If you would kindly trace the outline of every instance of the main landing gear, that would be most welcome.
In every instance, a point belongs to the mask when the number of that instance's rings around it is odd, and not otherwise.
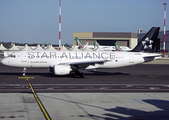
[[[23,68],[23,76],[27,75],[26,74],[26,68]]]
[[[76,71],[75,74],[75,76],[79,76],[80,78],[84,78],[85,77],[85,73],[82,72],[82,73],[78,71]]]

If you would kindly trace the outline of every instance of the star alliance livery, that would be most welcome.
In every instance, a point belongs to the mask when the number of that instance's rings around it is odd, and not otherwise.
[[[159,27],[154,27],[150,29],[150,30],[143,38],[135,48],[130,52],[124,52],[102,51],[54,51],[56,50],[51,51],[47,51],[43,50],[39,51],[21,51],[15,52],[11,54],[6,58],[2,59],[2,64],[9,66],[16,67],[20,67],[24,68],[23,76],[24,76],[26,72],[26,68],[49,68],[52,73],[56,75],[65,75],[69,74],[73,72],[81,77],[85,77],[84,70],[86,69],[107,68],[114,68],[128,66],[139,64],[161,58],[163,56],[160,54],[150,53],[154,48],[152,45],[156,42],[159,30]]]

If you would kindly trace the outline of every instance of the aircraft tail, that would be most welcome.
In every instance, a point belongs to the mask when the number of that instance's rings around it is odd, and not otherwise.
[[[154,52],[154,49],[157,42],[156,43],[158,35],[160,27],[152,27],[149,31],[141,40],[136,47],[132,50],[130,51],[133,52]]]
[[[117,43],[115,43],[116,50],[119,51],[123,51]]]
[[[79,48],[84,48],[84,46],[77,37],[75,37],[77,46],[81,47]]]
[[[41,46],[44,50],[44,48],[46,44],[45,43]]]
[[[11,41],[10,43],[10,47],[13,47],[14,45]]]
[[[100,45],[95,39],[94,44],[94,48],[96,45],[97,49]]]
[[[50,45],[50,43],[48,43],[46,47],[48,48]]]

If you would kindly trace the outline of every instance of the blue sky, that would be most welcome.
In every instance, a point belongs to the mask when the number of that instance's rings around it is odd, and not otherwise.
[[[167,2],[167,18],[166,25],[167,31],[169,28],[169,2],[166,0],[62,0],[62,33],[61,37],[62,41],[62,45],[66,43],[71,44],[73,43],[73,32],[130,32],[137,33],[139,28],[147,31],[154,26],[161,27],[161,29],[164,29],[164,7],[163,3]],[[0,42],[7,42],[34,43],[44,43],[59,44],[59,0],[0,0]]]

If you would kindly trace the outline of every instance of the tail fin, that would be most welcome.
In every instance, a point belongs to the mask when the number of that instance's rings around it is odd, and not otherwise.
[[[50,45],[50,43],[48,43],[45,48],[45,46],[42,48],[44,48],[48,49]],[[44,44],[45,44],[45,43],[44,42]]]
[[[14,45],[11,41],[10,43],[10,47],[13,47]]]
[[[117,43],[115,43],[116,50],[119,51],[123,51]]]
[[[97,48],[101,45],[95,40],[94,44],[94,48],[96,45]]]
[[[41,46],[44,50],[44,48],[46,44],[45,43]]]
[[[77,46],[81,47],[79,48],[84,48],[84,46],[77,37],[75,37]]]
[[[131,52],[154,52],[154,50],[157,39],[160,27],[152,27],[149,31],[141,40],[138,44]]]

